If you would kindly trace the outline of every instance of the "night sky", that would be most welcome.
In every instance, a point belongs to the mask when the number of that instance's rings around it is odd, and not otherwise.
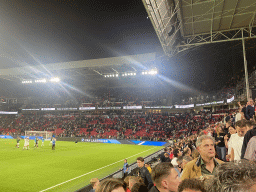
[[[164,55],[161,49],[161,46],[141,0],[113,1],[89,0],[33,0],[29,1],[13,0],[5,0],[0,2],[0,36],[1,40],[0,53],[0,61],[1,69],[5,68],[32,65],[92,59],[147,53],[155,52],[157,50],[159,56]],[[242,77],[243,73],[243,58],[241,41],[214,44],[197,47],[182,53],[172,58],[163,56],[157,62],[159,66],[159,72],[169,78],[205,92],[213,92],[219,90],[229,83],[233,76],[237,78]],[[253,70],[256,52],[256,48],[255,39],[246,41],[248,65],[249,71]]]

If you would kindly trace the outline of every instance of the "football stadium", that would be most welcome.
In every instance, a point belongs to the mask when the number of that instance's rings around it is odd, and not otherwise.
[[[108,2],[100,0],[74,1],[57,0],[45,1],[14,0],[1,2],[0,59],[0,191],[7,192],[173,192],[228,192],[232,191],[251,192],[256,191],[256,28],[256,0],[137,0],[114,2]]]

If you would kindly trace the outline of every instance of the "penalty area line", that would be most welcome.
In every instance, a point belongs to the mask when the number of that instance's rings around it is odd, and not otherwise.
[[[92,173],[100,170],[110,166],[118,163],[123,161],[125,159],[121,159],[123,160],[120,160],[111,164],[105,166],[92,171],[79,176],[66,181],[53,186],[46,189],[39,191],[42,192],[47,191],[61,185],[69,182],[82,177]],[[126,158],[127,159],[131,158],[140,154],[156,148],[157,147],[154,147],[152,148],[139,153]]]

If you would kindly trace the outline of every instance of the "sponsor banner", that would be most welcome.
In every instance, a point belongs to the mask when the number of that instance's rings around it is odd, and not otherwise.
[[[61,111],[66,110],[77,110],[77,108],[57,108],[57,110],[63,110]]]
[[[143,108],[148,109],[164,109],[167,108],[165,109],[169,108],[170,109],[174,107],[172,106],[146,106]]]
[[[175,108],[193,108],[194,106],[194,104],[191,104],[187,105],[175,105]]]
[[[81,142],[87,142],[102,143],[108,143],[117,144],[121,144],[118,140],[104,139],[87,139],[83,138],[82,137]]]
[[[141,145],[156,146],[162,146],[166,144],[166,142],[152,141],[144,141],[130,140],[137,145]]]
[[[232,103],[230,102],[234,101],[235,97],[234,99],[234,95],[232,98],[228,99],[227,98],[227,103]]]
[[[0,114],[11,115],[17,115],[19,113],[17,112],[12,112],[4,111],[0,111]]]
[[[123,106],[123,109],[142,109],[142,106]]]
[[[98,107],[98,109],[121,109],[121,107]]]
[[[95,107],[79,107],[79,110],[95,110]]]
[[[42,111],[51,111],[55,110],[55,108],[41,108]]]
[[[8,135],[0,135],[0,138],[3,139],[13,139],[13,137]]]
[[[41,109],[21,109],[24,111],[39,111]]]

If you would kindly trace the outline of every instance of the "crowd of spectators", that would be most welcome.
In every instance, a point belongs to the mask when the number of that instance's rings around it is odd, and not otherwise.
[[[256,191],[256,140],[256,133],[254,108],[254,102],[250,99],[246,105],[241,105],[237,112],[231,112],[224,116],[220,121],[211,123],[201,129],[196,133],[173,138],[173,145],[166,147],[159,157],[160,162],[153,168],[151,174],[144,164],[144,160],[141,156],[137,158],[138,170],[135,174],[129,176],[123,181],[110,178],[100,182],[96,188],[96,192],[101,190],[105,185],[106,182],[110,183],[121,182],[122,184],[118,185],[120,191],[128,191],[137,192],[141,191],[158,192],[164,192],[168,191],[179,192],[195,191],[200,192],[252,192]],[[109,192],[114,191],[118,188],[109,183]]]
[[[107,115],[103,113],[99,115],[85,115],[81,114],[73,115],[55,115],[49,114],[40,116],[32,115],[24,115],[13,117],[1,116],[0,132],[2,134],[17,135],[24,135],[26,131],[50,131],[58,137],[81,137],[94,139],[97,138],[122,139],[135,139],[161,141],[165,141],[174,138],[187,136],[193,133],[196,133],[200,130],[220,120],[221,115],[214,115],[209,111],[201,111],[197,113],[192,112],[188,113],[165,113],[159,114],[126,112],[119,114],[111,114]]]

